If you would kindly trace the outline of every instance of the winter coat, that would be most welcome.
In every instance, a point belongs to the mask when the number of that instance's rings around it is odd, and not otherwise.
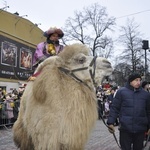
[[[5,112],[6,110],[7,119],[10,119],[14,117],[13,110],[13,106],[12,108],[11,103],[14,103],[14,100],[12,99],[6,99],[4,103],[6,103],[6,108]]]
[[[20,104],[20,100],[15,100],[14,103],[13,113],[14,115],[14,119],[17,119],[18,117],[19,110]]]
[[[127,131],[131,133],[135,133],[144,132],[147,130],[147,126],[149,126],[150,128],[150,94],[142,89],[143,88],[135,89],[128,83],[127,83],[125,87],[120,88],[117,92],[113,101],[113,103],[110,110],[109,116],[107,121],[108,125],[110,124],[114,124],[116,119],[118,116],[119,114],[120,130],[122,130]]]

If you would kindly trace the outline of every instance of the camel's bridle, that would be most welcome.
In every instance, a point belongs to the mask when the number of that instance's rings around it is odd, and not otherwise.
[[[81,68],[79,68],[71,70],[61,67],[59,67],[57,68],[66,74],[70,76],[76,80],[82,83],[87,86],[88,86],[85,82],[78,78],[74,73],[79,71],[86,70],[90,67],[89,71],[92,81],[95,87],[96,83],[95,82],[95,76],[96,62],[97,56],[93,57],[93,58],[90,64],[89,65],[89,66]],[[93,70],[92,72],[92,68],[93,66]]]

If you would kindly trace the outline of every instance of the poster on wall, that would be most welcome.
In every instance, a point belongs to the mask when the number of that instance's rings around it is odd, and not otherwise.
[[[17,65],[17,47],[12,43],[8,42],[4,41],[6,42],[2,42],[1,53],[1,64],[5,65],[10,66],[16,67]]]
[[[20,68],[25,69],[30,69],[31,71],[32,67],[32,54],[31,50],[27,49],[22,47],[21,49],[20,47],[20,57],[21,55],[20,59],[20,63],[19,61]]]
[[[33,54],[35,50],[33,47],[29,47],[28,45],[21,43],[9,38],[5,37],[1,35],[0,36],[0,43],[1,47],[0,52],[0,78],[12,79],[23,80],[28,80],[29,77],[32,76],[32,75],[34,71],[32,67],[32,62]]]

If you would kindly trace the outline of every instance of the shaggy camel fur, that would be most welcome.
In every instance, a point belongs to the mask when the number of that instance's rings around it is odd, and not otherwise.
[[[66,46],[63,51],[57,56],[50,57],[40,64],[35,72],[41,72],[34,81],[29,81],[27,85],[24,93],[22,97],[21,102],[20,110],[18,118],[13,127],[14,143],[22,150],[83,150],[86,143],[88,139],[90,133],[97,119],[97,106],[95,90],[89,71],[89,69],[94,69],[89,66],[93,58],[93,57],[89,55],[89,49],[85,45],[79,44],[71,44],[73,45]],[[111,64],[107,60],[103,58],[96,58],[95,81],[100,83],[104,76],[109,76],[112,72]],[[65,73],[59,69],[61,67],[70,70],[80,68],[87,67],[87,69],[74,72],[75,76],[83,82],[77,80],[69,74]]]

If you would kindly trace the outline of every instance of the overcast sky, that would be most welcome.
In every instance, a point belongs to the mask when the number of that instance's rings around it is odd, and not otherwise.
[[[34,0],[0,0],[0,8],[2,8],[6,6],[9,6],[6,11],[13,13],[18,12],[20,16],[29,15],[26,17],[24,17],[34,23],[40,24],[42,24],[38,26],[44,31],[46,31],[50,26],[55,27],[53,26],[60,27],[58,28],[64,27],[66,19],[69,17],[73,18],[74,16],[74,11],[77,10],[82,11],[84,7],[87,7],[91,5],[91,4],[98,3],[102,6],[106,7],[106,10],[109,16],[112,16],[118,18],[116,21],[118,27],[124,25],[127,18],[132,18],[134,17],[136,22],[140,25],[140,32],[144,34],[145,35],[144,39],[150,40],[150,22],[149,18],[150,14],[150,0],[52,0],[42,0],[44,1],[38,0],[40,1]],[[130,15],[133,14],[135,15]]]

